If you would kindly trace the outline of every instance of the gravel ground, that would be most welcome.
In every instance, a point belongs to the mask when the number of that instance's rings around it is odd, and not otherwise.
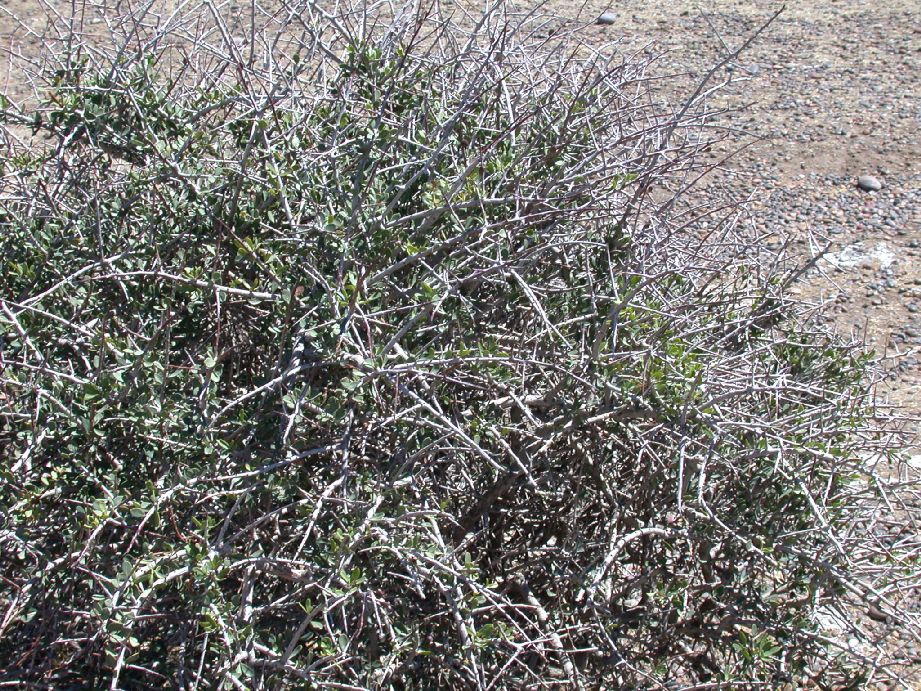
[[[890,0],[885,3],[860,3],[837,0],[804,0],[789,5],[742,56],[715,76],[729,82],[713,105],[741,108],[728,123],[754,134],[755,142],[705,184],[704,194],[751,197],[752,221],[762,232],[782,231],[793,234],[795,248],[806,258],[831,242],[831,251],[799,290],[804,300],[831,302],[825,318],[840,331],[868,341],[882,357],[890,378],[880,391],[911,416],[921,416],[921,398],[914,393],[921,380],[921,64],[921,4],[916,0]],[[688,88],[730,49],[739,45],[779,9],[779,4],[754,0],[620,0],[612,6],[593,0],[581,4],[550,0],[542,6],[545,11],[586,22],[585,41],[600,46],[618,39],[621,51],[665,52],[658,71],[688,75],[674,83]],[[0,49],[34,53],[39,48],[36,39],[13,33],[15,23],[4,9],[36,28],[41,25],[39,3],[34,0],[0,0]],[[869,623],[866,636],[887,636],[893,651],[913,667],[910,677],[921,681],[921,645],[883,620]],[[25,93],[24,88],[0,69],[0,91],[15,97]],[[881,189],[869,192],[858,187],[859,176],[874,176]],[[917,538],[896,525],[895,539]],[[224,4],[224,11],[235,12],[240,6]],[[851,632],[842,632],[845,641],[856,641]],[[605,12],[605,24],[595,22]],[[918,602],[906,603],[917,612]]]
[[[765,232],[774,229],[792,234],[805,257],[831,243],[832,259],[801,290],[804,299],[832,300],[828,317],[840,331],[864,339],[886,358],[891,380],[883,392],[910,416],[921,414],[921,401],[914,391],[921,378],[921,137],[918,133],[921,122],[921,6],[917,2],[855,3],[831,0],[808,0],[787,6],[753,45],[716,77],[732,80],[714,105],[746,106],[731,123],[752,133],[759,140],[735,157],[725,181],[713,181],[717,195],[727,188],[753,198],[754,224]],[[569,3],[551,1],[549,9],[588,20],[605,12],[613,15],[613,24],[591,26],[593,40],[624,35],[626,45],[635,49],[649,45],[666,50],[665,67],[697,77],[769,19],[780,5],[748,1],[692,2],[686,0],[620,1],[612,8],[594,0],[575,12]],[[859,176],[873,176],[883,187],[878,191],[864,191],[857,186]]]
[[[839,330],[867,340],[887,361],[893,375],[887,393],[911,415],[921,414],[921,401],[913,392],[921,377],[921,242],[921,135],[921,6],[917,2],[855,3],[832,0],[808,0],[787,6],[748,50],[714,77],[730,81],[714,104],[743,108],[731,118],[731,124],[750,132],[757,140],[733,159],[721,180],[712,180],[714,194],[734,193],[751,197],[755,226],[764,231],[776,230],[793,234],[805,257],[832,243],[833,260],[802,289],[803,298],[834,300],[830,315]],[[624,50],[666,51],[661,69],[699,78],[730,49],[735,49],[779,9],[780,4],[750,1],[622,0],[612,6],[593,0],[582,6],[551,0],[545,9],[588,22],[604,14],[606,23],[588,27],[589,41],[599,43],[621,37]],[[859,176],[874,176],[883,188],[867,192],[857,187]]]

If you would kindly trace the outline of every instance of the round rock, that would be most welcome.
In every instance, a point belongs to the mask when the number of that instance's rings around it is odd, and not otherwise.
[[[615,23],[617,16],[614,12],[607,11],[601,14],[596,21],[597,24],[602,25],[611,25]]]
[[[880,180],[873,176],[867,175],[859,176],[857,184],[859,188],[865,191],[877,191],[881,190],[883,185]]]

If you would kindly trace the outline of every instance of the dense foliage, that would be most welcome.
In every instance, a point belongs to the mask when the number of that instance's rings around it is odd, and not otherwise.
[[[660,683],[790,681],[806,673],[828,684],[859,683],[863,661],[831,646],[811,615],[816,606],[866,594],[867,537],[849,527],[871,499],[859,462],[871,423],[865,357],[807,325],[784,291],[792,276],[739,221],[738,210],[695,207],[692,190],[712,134],[704,89],[683,108],[669,110],[650,97],[644,63],[567,52],[499,9],[485,15],[475,30],[414,14],[379,29],[304,9],[276,28],[277,50],[266,63],[227,38],[234,28],[204,10],[198,36],[163,28],[142,42],[140,19],[112,54],[59,45],[40,107],[22,115],[37,135],[31,148],[10,149],[0,189],[0,555],[3,577],[0,664],[7,680],[120,687],[389,688],[655,687]],[[874,558],[876,585],[892,575]]]

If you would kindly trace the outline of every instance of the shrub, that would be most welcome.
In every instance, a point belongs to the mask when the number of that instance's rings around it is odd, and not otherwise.
[[[207,4],[198,16],[127,16],[112,25],[118,48],[92,47],[72,23],[47,51],[46,87],[33,111],[7,108],[7,118],[31,123],[42,144],[10,151],[0,194],[0,334],[3,350],[0,414],[3,599],[0,651],[8,681],[117,687],[380,688],[652,687],[710,682],[782,684],[807,674],[824,684],[859,683],[873,662],[825,637],[812,616],[818,605],[844,609],[873,596],[892,613],[894,586],[904,575],[857,522],[879,508],[862,459],[888,442],[875,431],[865,354],[812,327],[784,290],[797,275],[741,223],[738,207],[697,206],[690,182],[707,169],[705,152],[719,134],[702,90],[680,110],[651,99],[646,62],[605,57],[571,45],[560,26],[498,7],[475,19],[411,12],[377,24],[369,13],[333,15],[307,4],[273,15],[245,41]]]

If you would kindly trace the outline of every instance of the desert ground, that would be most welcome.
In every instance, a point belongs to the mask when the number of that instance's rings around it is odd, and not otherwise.
[[[914,392],[921,378],[921,210],[921,6],[911,1],[870,4],[823,0],[790,3],[740,57],[723,68],[719,77],[730,82],[720,99],[738,109],[733,123],[756,138],[724,166],[721,180],[712,181],[714,195],[733,193],[751,198],[752,222],[765,232],[790,233],[802,256],[810,257],[831,243],[830,251],[801,289],[802,299],[831,301],[827,318],[842,333],[867,341],[882,358],[890,381],[880,392],[910,416],[921,412],[921,401]],[[595,1],[579,6],[558,2],[550,5],[560,13],[589,21],[604,14],[609,24],[595,24],[585,30],[597,42],[614,35],[632,50],[664,51],[663,68],[687,76],[689,85],[740,44],[781,8],[780,3],[663,1],[643,2],[632,0],[610,7]],[[872,176],[882,185],[877,192],[858,188],[860,176]]]

